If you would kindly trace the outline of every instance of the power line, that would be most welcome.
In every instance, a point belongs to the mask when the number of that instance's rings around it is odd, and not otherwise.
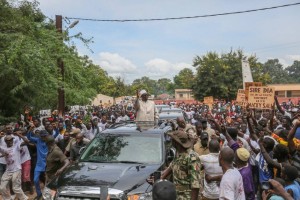
[[[261,8],[257,9],[248,10],[231,12],[222,13],[212,14],[202,15],[196,16],[176,17],[160,18],[140,19],[92,19],[88,18],[70,17],[66,17],[67,19],[80,20],[90,21],[105,22],[138,22],[142,21],[146,22],[151,21],[158,21],[177,20],[189,19],[200,18],[212,17],[228,15],[239,14],[254,12],[268,10],[280,8],[293,6],[300,5],[300,2],[297,3],[289,4],[288,4],[270,7]]]

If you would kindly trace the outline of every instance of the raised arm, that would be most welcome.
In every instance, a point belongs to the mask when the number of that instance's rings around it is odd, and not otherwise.
[[[284,115],[284,111],[280,105],[278,101],[278,100],[277,96],[274,96],[275,103],[278,110]]]
[[[251,115],[251,113],[248,113],[247,116],[247,122],[250,134],[251,135],[255,134],[253,127],[250,121]]]
[[[216,129],[220,132],[223,131],[221,129],[221,125],[220,127],[219,123],[217,123],[215,119],[211,116],[211,117],[208,118],[209,121],[215,124]]]
[[[297,121],[295,125],[290,131],[287,138],[288,140],[288,144],[289,150],[291,153],[295,152],[295,151],[297,148],[293,140],[296,132],[297,128],[300,127],[300,121]]]
[[[261,153],[268,164],[269,165],[276,168],[276,169],[280,169],[280,170],[282,169],[282,165],[279,163],[275,161],[270,157],[268,153],[265,149],[263,145],[263,141],[262,137],[259,141],[259,145],[261,150]]]
[[[27,139],[28,138],[22,135],[22,131],[17,131],[13,133],[15,134],[15,135],[22,139],[25,143],[25,144],[29,144],[31,142]]]
[[[272,133],[274,131],[273,127],[274,121],[275,109],[273,105],[273,108],[271,112],[270,121],[269,128],[271,131]]]
[[[239,148],[239,146],[232,138],[227,131],[226,127],[224,126],[222,126],[221,131],[222,129],[222,134],[225,136],[228,143],[228,146],[235,151]]]
[[[30,128],[27,134],[27,137],[30,142],[37,143],[38,139],[38,138],[32,136],[32,133],[33,127],[30,127]]]
[[[252,114],[250,116],[252,120],[255,127],[259,126],[258,125],[257,121],[256,120]],[[254,116],[255,114],[255,108],[253,112],[254,112]],[[251,112],[251,111],[250,110],[250,112]]]

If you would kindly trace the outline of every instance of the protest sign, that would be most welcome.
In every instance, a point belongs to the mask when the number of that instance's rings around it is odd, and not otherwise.
[[[209,97],[204,97],[204,103],[208,105],[211,104],[213,104],[214,103],[213,96],[207,96]]]
[[[209,97],[204,97],[204,104],[208,105],[211,110],[212,108],[212,106],[214,102],[213,96],[207,96]]]
[[[249,87],[253,86],[257,87],[261,87],[262,85],[262,83],[260,82],[245,82],[245,96],[246,102],[248,100],[249,88]]]
[[[249,91],[248,102],[249,108],[268,109],[272,109],[274,104],[275,87],[249,87]]]
[[[239,89],[237,95],[236,101],[237,105],[244,107],[248,106],[247,105],[247,101],[245,99],[245,90],[241,89]]]

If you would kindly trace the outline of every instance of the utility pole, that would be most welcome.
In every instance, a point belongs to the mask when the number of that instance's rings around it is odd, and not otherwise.
[[[65,104],[65,100],[64,83],[64,64],[62,58],[58,58],[57,61],[58,68],[59,74],[59,78],[60,82],[58,88],[58,114],[61,118],[64,114]],[[61,39],[63,40],[62,32],[62,16],[60,15],[56,15],[56,26],[57,32],[61,34]],[[62,44],[63,42],[62,40]]]

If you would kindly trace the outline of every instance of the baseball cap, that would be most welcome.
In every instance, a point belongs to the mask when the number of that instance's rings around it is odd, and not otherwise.
[[[202,132],[200,136],[200,139],[208,139],[209,137],[208,133],[206,132]]]
[[[244,148],[240,148],[236,150],[238,158],[243,161],[245,162],[248,161],[248,160],[250,156],[250,154],[248,150]]]
[[[45,130],[41,130],[39,133],[40,136],[47,136],[48,134],[49,133]]]

